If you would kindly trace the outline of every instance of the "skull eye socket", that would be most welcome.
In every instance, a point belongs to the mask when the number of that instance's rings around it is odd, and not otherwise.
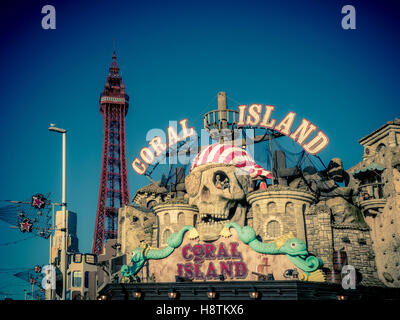
[[[201,192],[201,198],[203,201],[207,201],[208,200],[210,196],[210,192],[208,188],[205,186],[203,186],[203,188]]]
[[[229,188],[229,179],[227,175],[222,171],[216,171],[213,176],[213,182],[216,188],[220,189],[224,189]]]

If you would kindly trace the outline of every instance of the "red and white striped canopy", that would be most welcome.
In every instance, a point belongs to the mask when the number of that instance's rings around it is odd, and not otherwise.
[[[266,170],[260,166],[256,164],[253,158],[243,149],[239,147],[228,144],[212,144],[207,147],[196,156],[191,165],[190,171],[197,167],[201,165],[214,163],[217,164],[230,164],[234,165],[249,174],[251,178],[255,178],[259,176],[267,178],[272,180],[272,176],[271,172]]]

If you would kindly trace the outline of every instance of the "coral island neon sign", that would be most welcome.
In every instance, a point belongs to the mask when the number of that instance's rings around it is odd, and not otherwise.
[[[196,133],[195,129],[191,126],[190,130],[187,126],[188,119],[184,119],[179,122],[181,129],[182,134],[180,136],[172,125],[167,128],[168,144],[164,142],[160,136],[156,136],[148,142],[149,147],[144,147],[140,150],[139,154],[140,158],[138,157],[135,158],[132,163],[132,167],[135,172],[141,175],[145,173],[149,165],[153,163],[155,159],[169,148],[181,141],[183,141],[190,137],[195,135]],[[152,149],[148,148],[151,147]]]
[[[272,113],[275,109],[275,107],[270,105],[265,105],[263,117],[261,116],[263,105],[261,104],[253,104],[248,107],[247,105],[242,105],[238,106],[239,114],[239,119],[237,123],[237,128],[246,127],[259,127],[267,129],[275,130],[297,142],[306,152],[312,155],[316,155],[326,148],[329,142],[329,139],[323,131],[319,130],[315,137],[308,142],[305,143],[312,133],[316,131],[317,127],[307,119],[303,118],[300,125],[292,132],[291,131],[296,115],[296,113],[291,111],[276,125],[277,120],[271,118]],[[247,118],[246,115],[246,109],[247,111]]]
[[[240,130],[247,128],[261,128],[274,130],[288,137],[301,146],[309,155],[315,155],[319,153],[328,146],[329,140],[327,136],[322,130],[317,130],[317,126],[305,118],[303,118],[297,128],[292,130],[293,125],[296,117],[296,113],[291,111],[278,123],[277,120],[271,117],[275,107],[271,105],[265,105],[263,109],[263,104],[251,104],[250,106],[242,105],[238,105],[239,115],[236,124],[237,129]],[[172,126],[167,127],[167,133],[168,141],[166,142],[159,136],[155,136],[148,142],[148,146],[141,149],[138,156],[133,160],[132,167],[135,172],[141,175],[145,174],[148,166],[152,164],[157,157],[176,144],[196,135],[196,130],[192,127],[188,128],[188,119],[184,119],[179,121],[181,128],[181,134],[178,134],[176,129]],[[307,141],[315,131],[317,133],[313,138]]]
[[[200,280],[211,279],[218,279],[220,274],[226,276],[224,277],[243,279],[241,278],[246,278],[248,271],[246,264],[242,260],[242,255],[237,249],[239,243],[235,242],[228,243],[229,250],[224,242],[221,242],[217,247],[213,243],[197,244],[193,246],[190,243],[182,247],[182,257],[186,260],[186,264],[177,264],[177,268],[178,276],[185,278]],[[207,267],[202,270],[202,264],[206,260],[210,260]],[[219,266],[214,265],[215,260],[219,260]]]

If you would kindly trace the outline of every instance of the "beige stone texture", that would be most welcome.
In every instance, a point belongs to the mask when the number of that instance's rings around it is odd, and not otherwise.
[[[149,210],[145,211],[145,209],[127,205],[120,209],[118,215],[118,233],[117,237],[118,241],[121,245],[121,253],[130,256],[130,252],[134,249],[139,246],[142,241],[150,245],[152,244],[153,229],[156,219],[153,213]]]
[[[304,213],[315,199],[314,195],[306,191],[278,186],[273,186],[266,189],[253,192],[247,196],[247,200],[252,207],[253,217],[252,223],[256,233],[260,235],[264,241],[271,241],[283,234],[291,232],[297,237],[306,242],[306,238],[304,218]]]
[[[360,199],[359,203],[367,223],[371,230],[370,235],[373,251],[375,258],[377,276],[386,286],[393,287],[400,287],[400,174],[399,169],[400,139],[400,120],[397,119],[386,124],[360,140],[361,145],[364,147],[364,152],[363,161],[347,171],[351,174],[357,170],[364,168],[373,163],[377,163],[385,168],[380,175],[381,182],[383,187],[380,193],[375,190],[369,192],[374,197],[371,199]]]
[[[162,203],[154,207],[154,212],[156,215],[158,223],[158,228],[155,224],[156,229],[154,230],[158,233],[155,234],[154,240],[152,245],[158,247],[162,247],[166,245],[166,238],[171,234],[180,230],[183,226],[187,225],[191,226],[195,226],[197,219],[198,211],[196,207],[188,204],[183,201],[175,200],[171,200],[168,202]]]

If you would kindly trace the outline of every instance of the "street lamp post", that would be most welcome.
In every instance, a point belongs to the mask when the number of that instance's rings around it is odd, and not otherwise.
[[[49,131],[60,133],[62,134],[62,202],[61,200],[63,219],[63,225],[62,230],[64,233],[61,258],[61,267],[63,275],[62,301],[66,299],[67,272],[67,232],[66,205],[67,207],[66,198],[66,131],[65,129],[57,128],[54,124],[50,124]]]
[[[63,204],[59,203],[51,203],[52,207],[52,224],[51,231],[49,239],[49,251],[50,249],[49,256],[49,266],[51,266],[50,273],[55,276],[56,274],[56,272],[53,273],[53,266],[55,269],[55,266],[53,264],[52,247],[53,239],[53,233],[55,229],[54,220],[54,214],[55,210],[54,207],[56,206],[60,206]],[[49,296],[50,300],[53,300],[53,287],[51,287],[50,290],[50,294]],[[56,281],[55,278],[54,281]]]

